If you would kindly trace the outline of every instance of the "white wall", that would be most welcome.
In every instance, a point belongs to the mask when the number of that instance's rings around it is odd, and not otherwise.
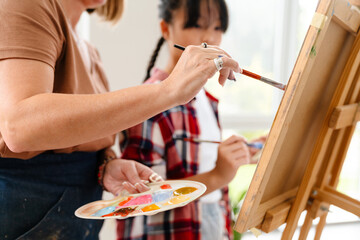
[[[158,40],[161,36],[159,26],[158,10],[157,6],[159,1],[155,0],[127,0],[125,6],[125,11],[123,16],[119,23],[115,26],[101,21],[96,15],[90,17],[90,42],[95,45],[98,49],[102,58],[104,65],[110,84],[111,90],[115,90],[140,84],[145,76],[147,65]],[[164,43],[161,55],[156,64],[162,66],[166,60],[166,46]]]

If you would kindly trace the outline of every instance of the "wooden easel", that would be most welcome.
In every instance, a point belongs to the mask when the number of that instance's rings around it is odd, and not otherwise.
[[[320,221],[317,226],[315,239],[320,239],[321,234],[326,222],[327,210],[330,205],[334,205],[352,213],[360,217],[360,201],[356,200],[336,191],[336,188],[347,151],[357,122],[360,121],[360,35],[358,33],[346,67],[343,73],[330,107],[326,120],[329,123],[323,127],[316,144],[316,150],[312,155],[305,174],[287,220],[287,225],[282,237],[282,239],[291,239],[296,228],[301,212],[303,212],[298,210],[307,208],[307,214],[306,219],[301,229],[301,233],[299,239],[306,239],[314,218],[320,217]]]
[[[360,216],[360,201],[338,192],[336,188],[344,161],[356,124],[360,119],[360,13],[344,0],[320,0],[314,19],[310,27],[273,125],[251,184],[234,229],[242,233],[254,226],[268,233],[286,222],[286,226],[281,239],[292,239],[300,216],[303,211],[307,209],[307,215],[301,230],[299,239],[306,239],[314,218],[320,217],[320,221],[317,226],[315,239],[319,239],[326,222],[327,210],[331,204]]]

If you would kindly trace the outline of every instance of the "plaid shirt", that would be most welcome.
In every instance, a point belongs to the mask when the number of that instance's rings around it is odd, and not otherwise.
[[[199,164],[199,147],[198,143],[187,142],[179,140],[174,140],[174,138],[198,138],[200,131],[196,117],[196,111],[191,100],[188,104],[178,106],[161,113],[150,119],[123,132],[124,139],[120,144],[122,152],[122,158],[136,160],[150,167],[166,179],[176,179],[189,177],[198,174]],[[200,227],[201,225],[201,201],[194,201],[183,207],[160,213],[153,216],[140,216],[117,221],[117,235],[119,240],[142,239],[154,240],[201,239]],[[231,235],[230,222],[230,211],[228,201],[227,189],[223,189],[223,198],[219,203],[223,211],[226,224],[225,234],[224,238],[227,239]],[[164,79],[169,75],[155,68],[154,75],[145,83],[155,83]],[[217,108],[218,104],[218,100],[206,92],[206,95],[210,102],[219,125]]]

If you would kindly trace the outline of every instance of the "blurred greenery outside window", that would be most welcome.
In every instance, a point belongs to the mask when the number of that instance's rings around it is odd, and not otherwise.
[[[233,58],[237,60],[242,68],[286,84],[289,78],[317,5],[317,1],[311,0],[299,0],[295,1],[281,0],[265,0],[249,1],[227,0],[230,17],[230,26],[222,41],[222,47],[231,54]],[[206,89],[220,99],[219,110],[223,131],[223,140],[234,134],[240,134],[250,140],[265,134],[269,131],[284,92],[263,83],[240,74],[236,74],[237,82],[227,81],[225,87],[218,86],[215,77],[208,82]],[[360,187],[360,128],[358,127],[354,135],[340,180],[338,189],[359,199]],[[256,167],[254,164],[240,167],[236,176],[230,185],[230,197],[234,209],[238,211],[238,203],[244,197]]]

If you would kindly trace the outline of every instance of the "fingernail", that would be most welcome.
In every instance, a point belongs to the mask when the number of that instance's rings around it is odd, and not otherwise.
[[[163,181],[162,177],[157,174],[158,173],[153,173],[149,178],[151,182],[156,182]]]
[[[139,184],[145,189],[151,189],[149,187],[142,183]]]
[[[142,183],[145,184],[145,185],[151,183],[147,180],[141,180]]]
[[[149,179],[152,183],[156,178],[157,173],[156,175],[156,173],[152,173],[149,178]]]
[[[123,182],[123,185],[129,188],[136,190],[137,188],[133,185],[128,182]]]

